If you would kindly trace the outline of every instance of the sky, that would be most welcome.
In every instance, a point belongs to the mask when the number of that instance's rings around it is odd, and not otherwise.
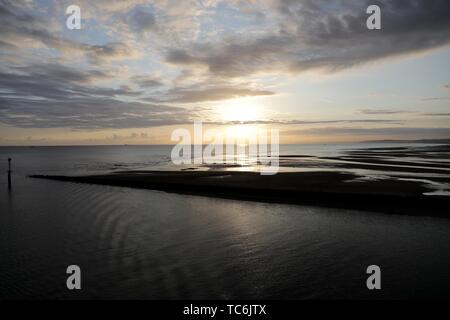
[[[323,143],[388,139],[429,139],[450,138],[450,2],[446,0],[366,0],[356,1],[334,0],[163,0],[159,1],[63,0],[0,0],[0,145],[169,144],[172,131],[178,128],[190,129],[195,121],[203,121],[205,128],[227,129],[234,124],[280,130],[280,143]],[[374,4],[381,8],[381,30],[369,30],[366,25],[368,6]],[[77,4],[81,10],[81,30],[68,30],[66,8]]]

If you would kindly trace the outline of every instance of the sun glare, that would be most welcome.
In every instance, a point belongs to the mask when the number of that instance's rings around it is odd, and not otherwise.
[[[257,138],[258,134],[258,127],[255,125],[234,125],[232,126],[227,128],[225,132],[227,137],[238,140],[241,139],[242,141],[249,140]]]
[[[231,100],[217,107],[218,111],[219,121],[229,122],[231,121],[236,122],[242,122],[255,121],[259,119],[261,115],[261,113],[257,104],[249,99],[242,98],[238,99]]]

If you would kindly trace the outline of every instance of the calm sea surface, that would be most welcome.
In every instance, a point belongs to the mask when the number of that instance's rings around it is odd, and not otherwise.
[[[172,169],[169,146],[120,146],[116,147],[68,147],[0,148],[0,299],[24,298],[65,299],[93,298],[112,299],[226,299],[381,298],[419,298],[450,297],[450,219],[388,215],[356,211],[239,201],[173,194],[155,191],[29,179],[27,174],[90,174],[119,170]],[[335,155],[345,149],[362,146],[336,145],[317,145],[313,146],[282,146],[281,152],[287,154]],[[382,268],[382,291],[374,292],[366,290],[366,268],[374,263]],[[80,265],[82,272],[82,291],[66,290],[66,267],[73,264]],[[13,157],[13,189],[8,193],[6,182],[7,157]]]

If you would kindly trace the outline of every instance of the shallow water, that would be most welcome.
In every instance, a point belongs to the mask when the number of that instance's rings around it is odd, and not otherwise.
[[[13,189],[8,193],[4,173],[0,182],[0,299],[17,298],[56,298],[173,299],[272,298],[277,299],[322,298],[426,298],[450,296],[450,219],[388,215],[355,211],[260,203],[171,194],[154,191],[29,179],[24,176],[29,173],[74,173],[79,174],[108,171],[120,164],[122,168],[138,167],[144,163],[160,168],[166,166],[166,149],[159,147],[149,152],[149,147],[103,147],[106,149],[40,149],[0,150],[2,157],[11,154],[14,160]],[[373,292],[366,289],[366,267],[374,263],[382,268],[382,291]],[[75,292],[66,290],[66,266],[78,264],[82,270],[82,290]]]

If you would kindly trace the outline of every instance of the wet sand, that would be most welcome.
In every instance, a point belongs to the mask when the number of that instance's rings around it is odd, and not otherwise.
[[[82,176],[55,176],[35,175],[30,177],[69,182],[95,184],[147,189],[186,194],[264,202],[312,205],[317,206],[354,209],[395,214],[449,217],[448,210],[450,203],[450,197],[440,196],[426,196],[422,194],[430,190],[424,183],[417,181],[389,180],[357,180],[358,176],[350,173],[328,172],[300,172],[282,173],[272,176],[263,176],[258,173],[248,172],[216,171],[195,172],[187,171],[134,171],[100,175]]]
[[[395,171],[399,172],[443,174],[448,174],[450,183],[450,145],[439,145],[435,146],[394,147],[380,148],[372,148],[348,150],[343,154],[334,156],[315,157],[315,163],[310,161],[309,165],[320,167],[325,167],[330,166],[334,168],[349,169],[357,169],[387,171]],[[280,155],[280,166],[296,166],[296,164],[288,161],[293,159],[298,160],[300,166],[308,165],[308,163],[300,160],[309,158],[308,156],[300,155]]]

